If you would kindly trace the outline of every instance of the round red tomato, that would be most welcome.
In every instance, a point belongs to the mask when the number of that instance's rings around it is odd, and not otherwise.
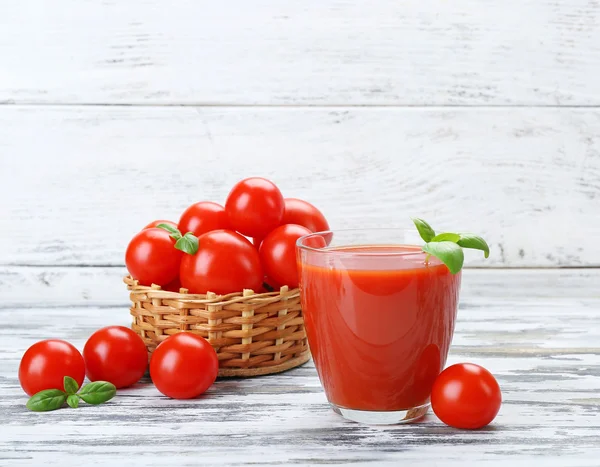
[[[453,365],[444,370],[436,379],[432,388],[431,401],[432,409],[442,422],[452,427],[464,429],[477,429],[485,426],[492,422],[499,410],[502,402],[501,390],[494,376],[487,370],[481,366],[469,363],[462,363]]]
[[[91,335],[85,345],[83,353],[86,369],[86,374],[90,381],[107,381],[119,388],[130,386],[139,381],[146,371],[148,364],[148,352],[142,339],[131,329],[121,326],[110,326],[98,330]]]
[[[181,262],[180,279],[183,287],[189,290],[189,292],[203,294],[209,291],[218,294],[225,294],[235,292],[240,292],[245,289],[259,290],[262,284],[263,274],[258,253],[256,249],[247,239],[235,232],[226,230],[214,230],[199,237],[199,249],[195,255],[184,254]]]
[[[237,183],[228,195],[225,207],[232,227],[242,234],[251,237],[265,237],[271,230],[280,225],[284,211],[284,201],[281,193],[277,186],[270,181],[263,178],[248,178]]]
[[[297,287],[299,282],[298,275],[296,255],[296,241],[302,236],[311,234],[311,231],[305,227],[293,224],[288,224],[275,228],[263,241],[259,249],[260,259],[266,275],[274,279],[274,281],[280,284],[286,285],[291,288]]]
[[[156,220],[152,222],[145,226],[143,230],[150,228],[154,228],[161,224],[165,224],[170,225],[174,228],[177,228],[177,224],[171,221],[165,220]]]
[[[153,284],[160,285],[166,285],[173,281],[178,275],[183,252],[174,247],[175,241],[166,230],[159,228],[148,228],[135,235],[127,247],[125,260],[127,268],[132,277],[137,280],[143,285],[149,286]]]
[[[169,337],[158,346],[152,355],[150,363],[150,375],[155,386],[162,394],[175,399],[190,399],[204,393],[216,380],[219,366],[217,354],[208,341],[200,336],[187,332],[180,332]]]
[[[182,235],[192,232],[196,237],[213,230],[226,229],[230,229],[228,217],[224,207],[216,203],[207,201],[205,202],[199,202],[192,205],[185,210],[180,219],[178,227]]]
[[[51,389],[64,390],[64,376],[72,377],[81,387],[85,377],[85,367],[84,360],[80,352],[71,344],[62,340],[49,339],[35,343],[26,351],[21,360],[19,368],[19,381],[24,391],[31,396],[42,390]]]
[[[313,205],[303,200],[294,198],[286,198],[284,201],[285,205],[283,218],[281,224],[295,224],[304,226],[312,232],[317,232],[328,231],[330,228],[326,219],[322,213]]]

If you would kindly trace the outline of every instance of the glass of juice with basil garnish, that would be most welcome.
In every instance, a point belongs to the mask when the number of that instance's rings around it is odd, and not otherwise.
[[[298,240],[297,249],[301,299],[309,345],[319,377],[332,408],[347,419],[370,424],[387,424],[406,423],[419,419],[427,412],[433,383],[444,367],[454,331],[464,257],[463,248],[481,249],[488,257],[489,247],[482,238],[474,235],[445,232],[438,234],[422,219],[412,219],[417,229],[412,231],[389,229],[355,230],[320,232],[302,237]]]

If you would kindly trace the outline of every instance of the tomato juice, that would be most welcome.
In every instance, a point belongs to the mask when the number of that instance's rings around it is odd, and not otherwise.
[[[455,325],[461,274],[452,275],[446,266],[434,257],[426,258],[420,247],[399,244],[375,245],[331,246],[324,248],[305,248],[299,242],[298,259],[302,306],[310,348],[320,379],[330,403],[336,408],[376,412],[407,411],[428,405],[434,380],[444,367]]]

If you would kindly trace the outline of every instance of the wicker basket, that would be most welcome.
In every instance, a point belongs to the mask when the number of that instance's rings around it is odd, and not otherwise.
[[[130,293],[132,304],[130,311],[133,318],[132,329],[142,337],[151,354],[157,345],[171,335],[184,331],[195,333],[207,339],[216,351],[219,359],[219,377],[247,377],[277,373],[302,365],[310,359],[298,289],[289,290],[283,286],[279,292],[257,294],[250,290],[221,296],[210,293],[203,295],[185,293],[187,289],[181,289],[179,293],[161,290],[160,286],[142,286],[128,275],[124,280]]]

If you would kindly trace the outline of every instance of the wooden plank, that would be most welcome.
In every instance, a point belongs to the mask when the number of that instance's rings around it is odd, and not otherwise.
[[[597,379],[600,374],[600,329],[596,324],[600,298],[579,301],[568,298],[506,300],[502,297],[483,300],[473,296],[461,310],[448,364],[467,360],[483,365],[495,374],[503,390],[503,406],[493,426],[479,431],[459,431],[446,427],[431,413],[420,423],[407,426],[371,427],[344,421],[329,409],[312,364],[283,374],[251,379],[218,381],[202,399],[179,401],[165,399],[146,379],[131,389],[123,390],[108,404],[95,407],[87,406],[34,415],[23,407],[27,399],[18,386],[16,369],[22,353],[34,341],[51,336],[65,338],[81,349],[90,332],[107,324],[128,324],[127,311],[117,308],[36,308],[2,311],[3,325],[0,329],[0,403],[0,459],[12,465],[64,465],[68,457],[85,455],[87,464],[114,465],[126,456],[130,465],[150,466],[221,465],[354,465],[363,463],[373,465],[434,465],[444,458],[444,465],[456,466],[483,463],[494,466],[535,464],[560,467],[597,466],[600,438],[600,400],[597,396]],[[499,288],[490,281],[489,289]]]
[[[373,105],[600,105],[600,82],[597,78],[600,59],[600,4],[586,0],[509,0],[502,2],[423,0],[382,0],[361,5],[348,0],[281,2],[276,0],[180,1],[175,8],[158,0],[132,0],[125,2],[62,0],[49,3],[39,0],[4,2],[0,19],[0,47],[2,63],[0,74],[0,101],[23,103],[103,103],[333,105],[340,104]]]
[[[487,266],[600,266],[600,219],[597,215],[600,199],[600,109],[373,109],[351,108],[339,109],[119,107],[10,107],[0,110],[0,173],[5,174],[0,190],[3,202],[0,208],[0,264],[27,265],[123,265],[125,248],[132,235],[149,221],[158,218],[177,218],[187,205],[207,198],[223,202],[231,186],[239,179],[257,174],[276,180],[285,195],[306,198],[322,209],[335,229],[345,228],[394,226],[414,229],[408,216],[420,215],[437,227],[475,231],[487,237],[493,250],[489,261],[477,254],[469,255],[467,264]]]
[[[73,267],[49,266],[27,267],[1,266],[0,271],[0,288],[2,295],[0,310],[32,307],[85,307],[90,306],[127,308],[129,304],[129,294],[122,279],[126,272],[125,267]],[[585,268],[587,269],[526,269],[522,270],[504,269],[464,269],[461,289],[462,300],[469,300],[510,297],[510,299],[534,298],[543,299],[545,303],[560,298],[567,298],[575,300],[600,299],[600,269]],[[469,306],[467,301],[463,306]]]

